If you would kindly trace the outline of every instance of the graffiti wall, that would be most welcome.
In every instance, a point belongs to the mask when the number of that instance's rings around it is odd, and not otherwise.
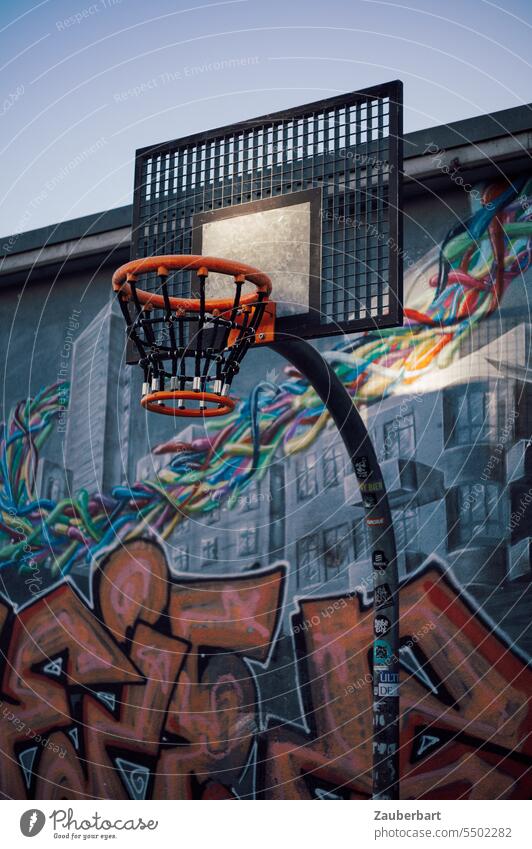
[[[345,799],[370,798],[372,673],[369,658],[372,639],[371,605],[362,592],[301,600],[290,622],[297,657],[288,677],[297,683],[300,706],[299,720],[288,722],[275,713],[281,693],[272,698],[269,682],[284,596],[286,564],[279,564],[244,577],[175,579],[160,548],[154,542],[138,540],[109,555],[92,576],[92,604],[82,598],[70,580],[61,583],[15,614],[3,605],[2,651],[4,660],[1,715],[2,789],[10,798],[28,798]],[[406,798],[520,798],[526,796],[530,769],[530,671],[524,658],[510,647],[493,626],[447,578],[441,564],[432,561],[402,584],[402,616],[402,795]]]
[[[57,284],[56,311],[34,313],[16,287],[3,291],[4,416],[0,478],[0,793],[9,798],[365,799],[371,796],[373,590],[368,538],[361,495],[339,437],[306,381],[270,352],[252,352],[238,387],[242,403],[217,425],[176,429],[137,412],[138,377],[123,364],[123,327],[100,270],[89,279]],[[466,194],[455,185],[427,217],[427,199],[406,206],[406,326],[322,345],[323,352],[363,412],[382,467],[393,515],[401,578],[401,795],[405,798],[528,798],[532,790],[530,691],[531,613],[532,395],[529,366],[532,227],[532,180],[524,173],[510,181],[487,181]]]

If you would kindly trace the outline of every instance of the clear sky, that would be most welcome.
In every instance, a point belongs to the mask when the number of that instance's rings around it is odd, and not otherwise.
[[[0,0],[1,87],[0,122],[1,209],[0,234],[15,233],[131,202],[135,148],[396,78],[405,82],[405,131],[409,131],[532,102],[532,0],[448,0],[443,4],[428,0],[248,0],[221,0],[213,3],[200,0]]]

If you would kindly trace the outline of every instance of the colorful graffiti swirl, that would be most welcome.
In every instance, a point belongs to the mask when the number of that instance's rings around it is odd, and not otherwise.
[[[172,459],[154,480],[141,480],[133,486],[116,486],[110,494],[90,494],[84,490],[57,503],[35,497],[35,476],[38,454],[63,406],[67,386],[58,384],[43,390],[34,398],[18,403],[4,426],[1,444],[0,505],[0,566],[28,572],[49,558],[52,573],[66,575],[76,562],[97,560],[117,539],[128,542],[153,530],[165,540],[186,516],[213,511],[223,501],[231,509],[251,481],[263,477],[274,455],[282,451],[286,456],[308,448],[328,422],[327,412],[304,378],[288,368],[286,379],[278,385],[263,382],[222,421],[208,426],[205,437],[188,444],[176,440],[155,450],[161,453],[172,452]],[[366,333],[355,339],[345,340],[325,355],[354,399],[366,405],[387,396],[434,370],[445,368],[453,361],[465,336],[499,306],[511,281],[527,269],[532,257],[532,209],[526,200],[532,181],[523,176],[510,186],[495,183],[486,189],[481,207],[467,220],[452,228],[441,245],[437,270],[426,273],[426,284],[405,310],[406,322],[403,327]]]

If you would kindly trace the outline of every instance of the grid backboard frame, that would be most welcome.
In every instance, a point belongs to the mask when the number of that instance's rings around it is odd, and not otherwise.
[[[132,259],[163,253],[201,253],[201,226],[208,221],[225,219],[260,208],[275,208],[275,197],[280,207],[319,190],[320,202],[313,202],[309,236],[311,306],[306,314],[277,318],[276,334],[310,339],[402,324],[402,82],[395,81],[140,149],[136,154],[132,244]],[[182,274],[170,282],[176,296],[189,296],[193,286],[192,275]],[[157,282],[154,277],[143,282],[143,288],[154,288]]]

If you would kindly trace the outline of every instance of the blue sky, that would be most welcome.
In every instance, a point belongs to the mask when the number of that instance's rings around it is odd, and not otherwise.
[[[33,2],[2,0],[0,7],[1,81],[0,132],[1,199],[0,234],[14,233],[131,202],[134,152],[137,147],[400,77],[405,83],[405,131],[412,130],[532,102],[530,45],[532,36],[532,4],[527,0],[498,3],[479,0],[432,2],[425,0],[329,0],[319,3],[308,0],[221,0],[214,3],[190,0],[46,0]]]

